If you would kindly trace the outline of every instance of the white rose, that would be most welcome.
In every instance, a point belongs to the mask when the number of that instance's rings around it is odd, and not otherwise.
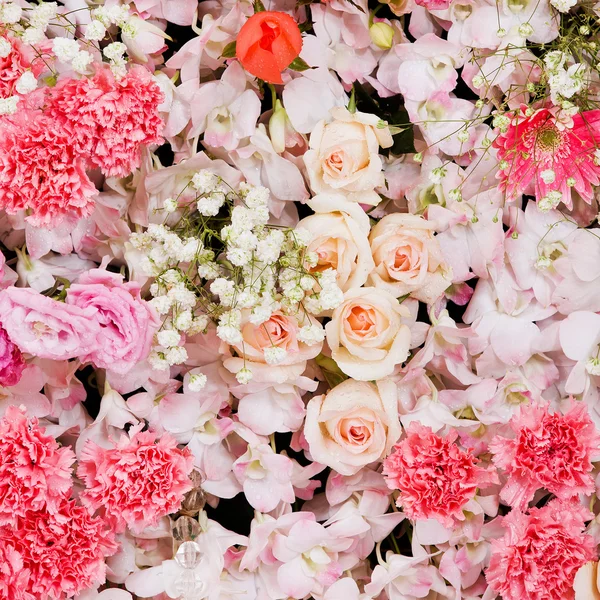
[[[319,121],[310,135],[310,148],[304,155],[304,160],[307,170],[311,187],[315,193],[343,193],[349,201],[375,206],[380,202],[381,198],[374,190],[385,183],[381,159],[378,152],[380,146],[384,148],[390,147],[393,142],[388,126],[379,128],[380,120],[376,115],[357,112],[352,114],[345,108],[336,107],[331,110],[333,122]]]
[[[313,460],[331,467],[343,475],[352,475],[359,471],[362,467],[385,457],[399,438],[401,431],[398,415],[396,384],[389,380],[379,380],[376,384],[349,379],[336,386],[326,394],[314,397],[308,403],[304,432]]]
[[[326,336],[333,358],[344,373],[357,380],[366,381],[381,379],[391,374],[396,366],[407,359],[411,337],[409,327],[401,322],[401,317],[408,317],[410,313],[406,307],[398,303],[397,299],[386,291],[372,287],[351,289],[345,293],[343,303],[333,311],[332,319],[326,326]]]
[[[307,252],[316,254],[318,258],[317,266],[311,268],[310,272],[321,272],[331,268],[337,270],[337,283],[342,291],[361,286],[365,283],[369,274],[374,268],[368,237],[370,226],[368,217],[359,206],[350,204],[340,195],[319,195],[312,198],[311,205],[316,213],[300,221],[298,227],[310,233],[310,239],[307,246]]]
[[[452,276],[450,267],[445,264],[439,244],[434,234],[434,225],[421,216],[399,213],[395,213],[386,216],[373,227],[369,236],[375,267],[369,278],[369,283],[398,297],[408,294],[419,300],[430,304],[436,300],[451,283]]]

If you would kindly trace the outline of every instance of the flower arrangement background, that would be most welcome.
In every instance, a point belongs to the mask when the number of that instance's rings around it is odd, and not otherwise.
[[[0,600],[495,600],[594,600],[600,597],[597,548],[600,543],[600,226],[600,6],[575,0],[66,0],[59,2],[0,1]]]

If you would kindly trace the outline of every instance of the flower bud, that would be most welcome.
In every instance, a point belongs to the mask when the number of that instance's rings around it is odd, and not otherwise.
[[[378,48],[386,50],[391,48],[393,44],[393,38],[394,32],[391,26],[384,22],[377,22],[372,24],[369,30],[370,36],[372,41]]]

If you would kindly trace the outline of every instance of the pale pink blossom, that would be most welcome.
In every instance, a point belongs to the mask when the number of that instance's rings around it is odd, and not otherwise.
[[[249,444],[246,452],[236,460],[233,466],[233,473],[238,480],[250,505],[260,512],[269,512],[275,509],[280,502],[294,503],[295,495],[291,482],[293,463],[287,456],[275,453],[269,444],[262,443],[257,445]]]

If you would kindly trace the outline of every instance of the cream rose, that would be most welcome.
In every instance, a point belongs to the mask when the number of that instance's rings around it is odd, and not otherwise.
[[[421,216],[399,213],[395,213],[385,216],[372,228],[369,238],[375,267],[369,278],[369,283],[377,288],[385,290],[396,297],[408,294],[417,299],[429,304],[434,302],[451,283],[452,276],[450,267],[445,264],[439,244],[434,235],[434,225]]]
[[[324,395],[313,397],[308,404],[304,432],[313,460],[326,465],[343,475],[352,475],[366,465],[384,458],[400,436],[401,428],[398,417],[396,384],[389,380],[379,380],[376,384],[349,379],[343,382]]]
[[[378,153],[380,146],[386,148],[392,146],[393,142],[388,126],[377,128],[381,120],[375,115],[357,112],[351,114],[346,108],[336,107],[331,110],[332,122],[319,121],[310,135],[309,149],[304,155],[304,160],[307,170],[311,187],[315,193],[343,193],[348,200],[374,206],[380,202],[381,198],[374,190],[385,183],[382,167],[382,161]]]
[[[575,577],[573,587],[575,594],[575,600],[600,600],[600,573],[597,560],[585,564],[579,569]]]
[[[315,319],[305,317],[305,322],[299,324],[295,317],[276,311],[263,323],[256,325],[250,322],[250,311],[245,309],[242,313],[241,329],[242,341],[228,348],[226,344],[223,344],[232,356],[225,358],[223,362],[226,369],[235,374],[245,366],[253,372],[253,381],[257,383],[267,382],[280,384],[296,380],[304,372],[308,360],[314,358],[321,352],[322,342],[311,345],[301,342],[298,335],[300,327],[317,323]],[[270,355],[274,349],[285,350],[285,357],[281,360],[274,362]]]
[[[316,266],[310,268],[310,272],[321,272],[331,268],[337,271],[337,283],[342,291],[363,285],[374,266],[368,239],[370,225],[368,217],[359,206],[349,204],[342,196],[319,195],[312,198],[311,205],[316,214],[309,216],[299,222],[298,227],[310,233],[310,240],[307,247],[307,252],[316,254],[318,259]]]
[[[355,379],[363,381],[382,379],[393,372],[396,365],[401,363],[407,358],[411,337],[409,328],[401,322],[401,317],[409,317],[410,313],[407,308],[398,303],[397,299],[387,292],[373,287],[351,289],[345,293],[343,303],[334,310],[331,321],[326,325],[326,336],[333,358],[344,373]]]

